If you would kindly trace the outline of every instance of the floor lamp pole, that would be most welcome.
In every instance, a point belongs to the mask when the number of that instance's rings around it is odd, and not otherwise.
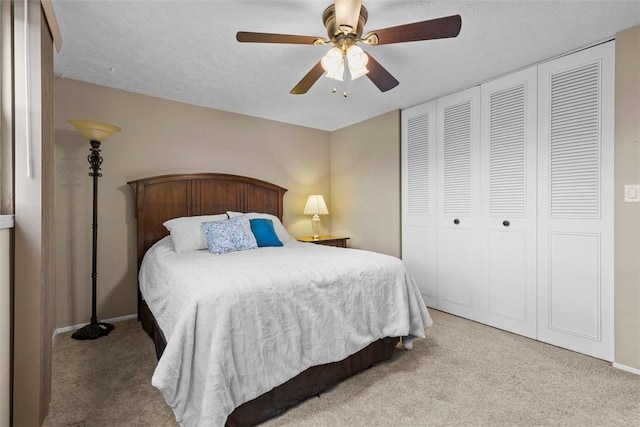
[[[99,171],[103,158],[99,155],[100,151],[99,148],[101,143],[98,141],[90,141],[91,145],[91,154],[87,157],[92,171],[89,175],[93,177],[93,212],[92,235],[92,307],[91,324],[95,324],[98,323],[97,318],[96,309],[97,273],[97,243],[98,215],[97,211],[98,205],[98,177],[103,176]]]
[[[105,139],[113,133],[119,131],[119,128],[97,122],[73,120],[69,122],[73,125],[85,136],[90,140],[90,153],[87,158],[90,166],[91,171],[89,174],[93,179],[93,212],[92,235],[92,271],[91,275],[92,281],[91,291],[92,291],[91,319],[89,324],[81,328],[72,334],[72,338],[80,340],[95,339],[109,334],[114,328],[113,324],[99,322],[97,318],[97,240],[98,236],[97,232],[98,228],[98,178],[102,176],[100,172],[103,160],[100,149],[101,143],[98,137]]]

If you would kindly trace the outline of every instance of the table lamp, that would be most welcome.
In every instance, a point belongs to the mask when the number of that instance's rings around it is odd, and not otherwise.
[[[329,213],[326,204],[322,195],[310,195],[306,203],[304,210],[304,215],[313,215],[312,219],[312,223],[313,239],[319,239],[320,235],[319,230],[320,219],[319,215],[326,215]]]

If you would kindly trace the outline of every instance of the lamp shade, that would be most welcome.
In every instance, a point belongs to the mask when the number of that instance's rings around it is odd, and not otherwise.
[[[330,72],[336,72],[343,63],[343,55],[341,50],[336,47],[332,47],[321,59],[321,65],[325,71]]]
[[[342,52],[339,48],[333,47],[323,56],[321,60],[321,64],[322,68],[326,71],[326,77],[336,80],[343,81],[344,67],[344,60]]]
[[[328,78],[339,81],[344,81],[344,64],[341,64],[338,69],[334,72],[335,71],[327,71],[325,75]]]
[[[304,210],[304,215],[326,215],[329,213],[326,204],[322,195],[310,195],[306,203]]]
[[[83,136],[85,138],[90,141],[96,141],[103,142],[114,133],[118,132],[122,129],[116,126],[100,122],[88,120],[68,120],[67,122],[76,128]]]
[[[347,51],[346,55],[347,57],[348,65],[351,75],[352,81],[368,73],[370,71],[365,67],[368,61],[368,57],[361,48],[353,44]]]

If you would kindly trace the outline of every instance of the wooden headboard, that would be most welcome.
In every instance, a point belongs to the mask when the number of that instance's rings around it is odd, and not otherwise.
[[[284,193],[288,190],[273,184],[252,178],[234,175],[213,173],[198,173],[194,174],[179,174],[150,177],[128,182],[135,194],[135,215],[137,219],[137,259],[139,267],[145,252],[155,243],[169,233],[162,224],[167,220],[178,217],[219,214],[228,211],[270,213],[282,220]]]
[[[284,194],[287,190],[274,184],[252,178],[228,174],[210,173],[198,173],[194,174],[179,174],[150,177],[128,182],[135,194],[135,216],[137,220],[137,260],[139,268],[146,251],[159,240],[169,234],[162,224],[167,220],[178,217],[219,214],[227,211],[268,213],[276,216],[282,221]],[[138,317],[140,321],[142,301],[140,290],[138,288]]]

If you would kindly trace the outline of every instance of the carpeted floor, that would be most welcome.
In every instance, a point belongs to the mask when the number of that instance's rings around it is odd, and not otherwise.
[[[610,363],[548,345],[436,311],[430,310],[436,324],[427,331],[429,338],[417,342],[412,351],[396,350],[392,361],[377,366],[344,382],[325,394],[310,399],[262,426],[554,426],[640,426],[640,377],[611,367]],[[110,336],[94,341],[74,341],[67,333],[57,337],[54,346],[52,403],[45,426],[176,426],[175,418],[158,391],[149,384],[156,362],[152,343],[135,320],[118,324]]]

